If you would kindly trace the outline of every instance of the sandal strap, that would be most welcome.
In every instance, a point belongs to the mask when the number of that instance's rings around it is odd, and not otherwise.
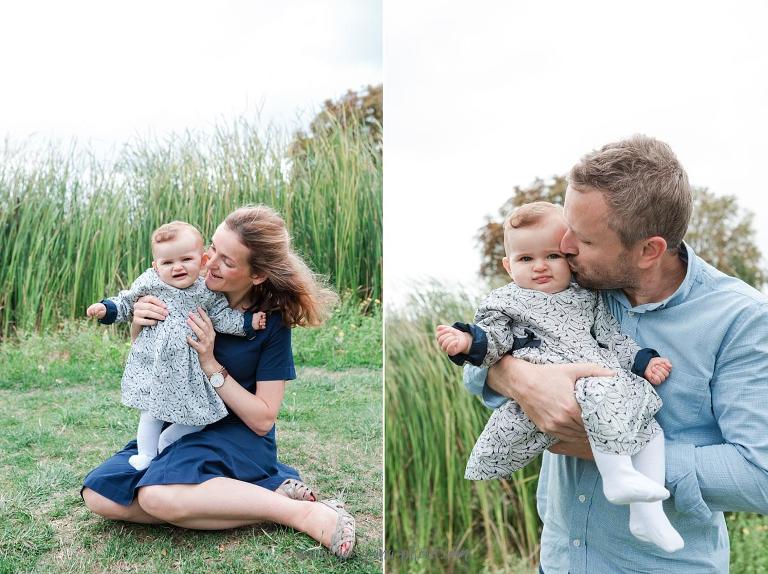
[[[330,551],[339,558],[346,559],[350,557],[354,549],[356,534],[355,532],[356,528],[355,519],[344,509],[344,505],[340,501],[333,499],[319,501],[325,505],[334,510],[338,515],[335,531],[331,539]],[[345,553],[342,553],[341,546],[345,543],[350,543]]]
[[[312,490],[303,482],[295,479],[286,479],[278,488],[278,490],[282,490],[288,497],[295,500],[308,501],[312,501],[312,499],[316,498]],[[307,493],[312,497],[308,499],[304,496]]]

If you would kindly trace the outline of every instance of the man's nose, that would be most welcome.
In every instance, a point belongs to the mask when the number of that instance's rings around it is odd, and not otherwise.
[[[570,255],[578,255],[578,250],[576,246],[575,238],[572,232],[568,230],[561,239],[560,250],[562,253]]]

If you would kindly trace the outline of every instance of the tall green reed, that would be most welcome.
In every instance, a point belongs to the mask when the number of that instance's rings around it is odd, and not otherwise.
[[[82,316],[87,305],[126,286],[150,264],[149,234],[159,225],[175,218],[193,222],[207,238],[230,211],[245,204],[266,203],[279,211],[287,221],[295,246],[315,271],[326,275],[337,290],[352,290],[364,297],[382,298],[382,157],[365,131],[354,125],[337,126],[311,139],[304,156],[291,156],[287,139],[277,131],[264,133],[243,119],[229,125],[219,126],[213,134],[187,133],[163,141],[135,140],[124,147],[113,161],[101,160],[86,152],[51,148],[44,152],[6,151],[0,158],[0,334],[7,336],[15,326],[25,329],[46,328],[63,319]]]
[[[491,412],[464,390],[462,383],[462,370],[448,361],[433,339],[436,324],[471,319],[473,311],[466,296],[441,291],[434,287],[412,298],[403,312],[387,312],[385,389],[386,403],[386,446],[385,450],[386,480],[386,531],[387,567],[390,572],[472,572],[519,569],[521,563],[531,565],[538,553],[539,523],[535,507],[535,489],[539,468],[538,461],[519,471],[508,481],[468,481],[463,478],[465,465],[470,452]]]

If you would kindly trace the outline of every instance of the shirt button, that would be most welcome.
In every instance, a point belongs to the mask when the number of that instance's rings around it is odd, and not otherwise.
[[[627,311],[627,313],[629,317],[632,317],[636,314],[632,311]]]
[[[579,547],[581,543],[580,539],[575,539],[574,541],[573,539],[573,544],[575,547]]]
[[[578,498],[579,502],[584,503],[586,500],[586,496],[582,494],[583,495],[579,495]]]

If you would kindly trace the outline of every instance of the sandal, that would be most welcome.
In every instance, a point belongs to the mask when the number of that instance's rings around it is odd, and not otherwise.
[[[299,480],[293,479],[286,479],[277,489],[285,494],[290,499],[302,501],[309,501],[313,502],[317,500],[313,492],[306,484]]]
[[[355,532],[356,527],[354,518],[344,509],[344,505],[335,499],[320,501],[320,503],[334,510],[338,515],[335,530],[332,536],[329,550],[336,556],[341,559],[345,560],[351,557],[354,549],[356,537]],[[346,550],[342,552],[341,547],[345,543],[350,543]]]

